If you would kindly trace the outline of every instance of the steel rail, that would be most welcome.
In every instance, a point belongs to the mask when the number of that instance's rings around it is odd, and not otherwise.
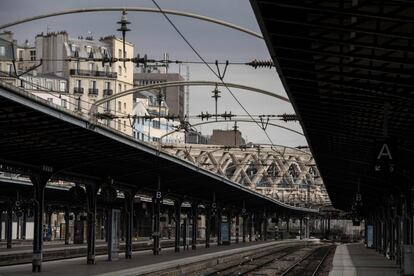
[[[226,86],[238,89],[254,92],[276,98],[286,102],[290,102],[290,100],[283,96],[261,89],[244,85],[232,83],[225,83],[210,81],[173,81],[171,82],[166,82],[136,87],[133,88],[96,101],[91,108],[96,108],[100,105],[106,102],[131,94],[138,92],[144,91],[155,90],[159,90],[163,88],[182,86]]]
[[[153,8],[135,7],[95,7],[97,8],[92,8],[74,9],[43,14],[31,17],[29,17],[12,22],[0,25],[0,29],[3,29],[21,24],[46,18],[64,15],[80,13],[101,12],[126,11],[133,12],[162,13],[157,9]],[[205,16],[187,12],[183,12],[175,10],[170,10],[166,9],[162,11],[167,14],[191,18],[216,24],[224,26],[247,34],[256,38],[263,39],[262,35],[258,33],[243,27],[221,20]]]

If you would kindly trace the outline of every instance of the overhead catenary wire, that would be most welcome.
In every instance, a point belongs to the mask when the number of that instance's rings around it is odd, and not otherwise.
[[[159,9],[161,13],[180,36],[198,57],[208,68],[223,84],[224,86],[230,94],[239,105],[249,116],[257,125],[260,129],[262,129],[270,143],[274,144],[271,138],[267,132],[267,131],[263,129],[259,122],[258,122],[251,116],[249,112],[235,95],[230,89],[225,82],[224,82],[222,77],[218,75],[218,74],[202,56],[188,40],[162,9],[155,0],[151,0],[155,6]]]

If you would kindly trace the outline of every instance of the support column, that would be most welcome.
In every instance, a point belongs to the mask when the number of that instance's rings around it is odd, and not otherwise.
[[[209,206],[206,206],[205,227],[205,247],[208,248],[210,247],[210,243],[211,227],[211,219],[212,213],[211,209],[213,209]]]
[[[263,227],[262,234],[263,238],[262,239],[263,241],[267,241],[267,233],[268,221],[266,209],[263,214]]]
[[[250,218],[249,233],[249,242],[252,242],[253,238],[253,236],[252,238],[253,234],[254,218],[254,214],[252,214],[254,213],[250,214]]]
[[[3,211],[4,210],[0,209],[0,242],[2,239],[2,235],[3,229],[2,225],[3,219]]]
[[[87,234],[88,232],[87,241],[87,264],[95,264],[96,242],[96,209],[97,193],[100,187],[96,184],[86,185],[87,203]]]
[[[196,250],[197,238],[198,218],[198,204],[197,202],[193,202],[191,205],[192,209],[192,246],[192,250]]]
[[[64,217],[65,221],[65,245],[69,245],[70,235],[69,231],[70,227],[69,228],[70,220],[70,212],[69,207],[66,207],[65,209],[65,213]]]
[[[134,208],[133,210],[134,199],[136,192],[134,191],[126,191],[125,193],[124,191],[125,205],[125,212],[126,228],[125,247],[125,258],[127,259],[131,259],[132,257],[132,246],[133,224],[133,220]]]
[[[239,226],[240,222],[239,219],[239,215],[240,214],[236,213],[236,230],[235,228],[236,232],[236,239],[235,241],[237,245],[239,242],[239,234],[240,236],[239,229],[240,231]]]
[[[218,207],[217,212],[217,245],[220,246],[222,245],[221,236],[221,222],[222,218],[221,211]]]
[[[33,247],[32,268],[32,272],[41,272],[42,259],[43,237],[43,222],[44,200],[44,191],[46,184],[50,178],[51,174],[47,173],[38,173],[40,174],[31,175],[30,179],[33,185],[34,197],[33,196],[34,210],[34,224]],[[51,171],[51,168],[44,166],[45,170]]]
[[[303,220],[301,216],[300,220],[299,235],[300,239],[302,239],[302,228]]]
[[[6,233],[7,247],[8,249],[12,248],[12,230],[13,220],[12,222],[13,215],[12,208],[12,204],[13,203],[9,202],[7,208],[7,218],[6,229]]]
[[[180,252],[180,240],[181,234],[180,236],[181,224],[181,209],[182,201],[180,200],[176,200],[174,201],[175,215],[175,252]]]
[[[21,236],[22,240],[26,240],[26,232],[27,216],[27,210],[25,207],[23,210],[23,219],[21,229]]]
[[[229,210],[227,214],[228,227],[228,231],[229,245],[231,244],[231,239],[232,241],[231,236],[232,220],[231,210]]]
[[[245,243],[246,241],[246,234],[247,230],[248,218],[247,214],[243,214],[242,218],[243,220],[243,229],[242,242]]]
[[[152,226],[153,231],[152,235],[153,239],[153,254],[155,255],[159,255],[160,251],[160,204],[162,196],[161,191],[156,191],[152,199],[153,203],[153,211],[152,220],[153,228]]]

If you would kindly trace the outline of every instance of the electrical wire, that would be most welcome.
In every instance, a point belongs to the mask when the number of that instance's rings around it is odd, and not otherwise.
[[[175,30],[186,43],[198,57],[218,79],[222,82],[224,86],[230,94],[239,105],[257,125],[265,134],[267,138],[272,145],[274,144],[271,138],[265,129],[263,129],[259,122],[258,122],[252,117],[248,111],[240,101],[230,89],[225,82],[224,82],[222,77],[218,75],[210,65],[201,55],[189,41],[167,15],[158,4],[155,0],[151,0],[156,7],[158,8],[161,13]]]

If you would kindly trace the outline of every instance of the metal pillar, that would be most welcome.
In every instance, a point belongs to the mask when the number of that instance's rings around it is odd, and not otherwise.
[[[3,229],[2,225],[3,217],[3,210],[0,209],[0,242],[2,239],[2,235]]]
[[[181,207],[182,203],[180,200],[176,200],[174,201],[175,215],[175,252],[180,252],[180,239],[181,221]]]
[[[134,203],[135,191],[126,191],[125,193],[124,191],[125,205],[125,214],[126,224],[125,251],[125,258],[127,259],[131,259],[132,257],[132,246],[133,224],[133,218],[134,210],[133,205]]]
[[[25,240],[26,238],[26,232],[27,216],[27,209],[23,209],[23,219],[21,229],[21,236],[22,240]]]
[[[98,184],[86,185],[87,203],[87,234],[88,232],[87,241],[87,264],[95,264],[96,242],[96,230],[95,232],[96,224],[96,207],[97,195],[99,188]]]
[[[254,219],[254,214],[251,214],[250,217],[249,233],[249,242],[252,242],[253,238],[252,236],[253,236]]]
[[[182,234],[183,244],[183,248],[184,252],[187,248],[188,251],[187,242],[187,223],[188,219],[187,217],[183,219],[183,226],[182,224],[183,229]]]
[[[43,222],[44,200],[44,191],[46,184],[52,174],[44,173],[39,174],[31,175],[30,179],[33,185],[34,197],[33,196],[34,208],[34,226],[33,245],[32,268],[32,272],[41,272],[42,258],[43,236]],[[45,166],[44,169],[49,171],[51,169]]]
[[[228,230],[229,244],[231,244],[231,235],[232,221],[231,210],[229,210],[227,216],[228,226]]]
[[[266,211],[264,211],[263,216],[263,227],[262,234],[263,238],[262,239],[263,241],[267,241],[267,234],[268,220]]]
[[[156,191],[152,199],[153,205],[152,223],[152,227],[153,247],[153,254],[155,255],[159,255],[160,251],[160,204],[162,196],[161,191]]]
[[[12,248],[12,231],[13,219],[12,221],[13,215],[12,208],[12,204],[10,201],[7,207],[7,218],[6,229],[6,233],[7,247],[8,249]]]
[[[217,245],[220,246],[222,245],[221,236],[221,222],[222,218],[221,211],[218,207],[217,212]]]
[[[246,241],[246,236],[247,228],[248,220],[247,222],[248,217],[245,213],[242,217],[243,221],[243,227],[242,225],[243,229],[242,242],[245,243]]]
[[[192,209],[192,250],[195,250],[196,248],[197,240],[197,236],[198,218],[198,204],[197,202],[193,202],[191,205]]]
[[[205,226],[205,247],[208,248],[210,247],[210,243],[211,227],[211,218],[212,214],[211,207],[206,206]]]
[[[300,219],[299,234],[300,239],[302,239],[302,228],[303,220],[301,217]]]
[[[235,239],[236,244],[239,243],[239,237],[240,233],[239,233],[240,231],[239,226],[240,222],[239,219],[239,215],[237,212],[236,217],[236,240]]]
[[[67,245],[69,244],[70,236],[70,226],[69,228],[70,220],[70,214],[69,209],[67,206],[65,209],[64,220],[65,218],[65,245]]]

